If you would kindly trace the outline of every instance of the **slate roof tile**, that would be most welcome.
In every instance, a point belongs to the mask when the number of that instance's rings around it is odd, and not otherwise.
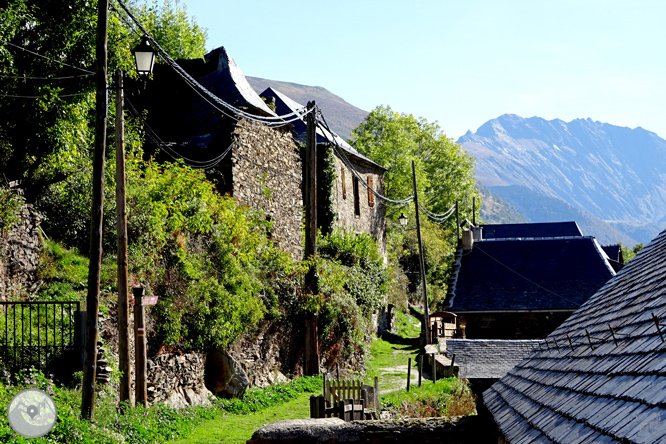
[[[531,239],[484,241],[475,242],[474,247],[460,258],[460,266],[448,294],[451,311],[457,312],[499,310],[573,310],[579,308],[585,301],[608,281],[615,273],[594,238],[580,236],[573,238]]]
[[[547,338],[550,350],[543,349],[529,355],[503,378],[484,393],[485,402],[509,442],[524,441],[517,432],[537,430],[556,442],[570,444],[624,442],[650,443],[666,441],[666,344],[661,340],[652,317],[653,312],[663,326],[666,322],[666,232],[663,232]],[[616,336],[614,342],[607,324],[612,325]],[[589,346],[588,332],[596,348]],[[561,350],[552,347],[556,340]],[[510,421],[510,427],[504,424],[505,418]],[[575,348],[572,352],[568,337]],[[666,324],[661,332],[666,336]],[[504,415],[505,410],[512,413],[508,416]]]

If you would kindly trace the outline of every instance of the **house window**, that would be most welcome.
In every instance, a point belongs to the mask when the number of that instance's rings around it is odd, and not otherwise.
[[[368,188],[368,206],[370,207],[374,207],[373,178],[369,176],[368,176],[367,180]]]
[[[353,185],[354,207],[354,213],[356,217],[360,217],[360,209],[359,186],[359,182],[357,177],[353,175]]]
[[[345,174],[345,170],[343,167],[341,170],[342,192],[342,195],[343,199],[346,199],[346,185]]]

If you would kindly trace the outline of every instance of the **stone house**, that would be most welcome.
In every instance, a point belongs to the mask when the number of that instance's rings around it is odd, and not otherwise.
[[[333,154],[335,177],[329,204],[334,208],[336,214],[331,221],[326,221],[326,210],[320,206],[318,220],[320,227],[330,223],[336,227],[369,234],[377,240],[381,255],[386,257],[385,204],[369,188],[383,195],[384,191],[384,176],[385,168],[361,154],[334,132],[318,127],[316,134],[319,164],[317,174],[320,185],[318,191],[318,198],[322,203],[326,202],[326,197],[321,195],[326,187],[321,182],[326,176],[324,162],[329,152]],[[303,106],[270,86],[259,95],[275,104],[275,109],[278,115],[287,115],[303,108]],[[306,120],[302,118],[292,122],[295,139],[303,145],[306,140]]]
[[[242,112],[241,117],[187,85],[169,66],[156,66],[154,77],[145,93],[133,100],[149,111],[148,125],[161,140],[151,140],[162,160],[184,158],[186,164],[205,169],[210,178],[216,181],[219,191],[233,197],[243,204],[261,211],[272,223],[271,235],[282,249],[298,260],[303,256],[303,177],[302,146],[305,140],[305,124],[303,119],[281,119],[280,116],[303,108],[294,102],[286,111],[281,100],[275,111],[253,90],[242,72],[224,48],[220,47],[207,54],[203,60],[182,60],[178,63],[190,76],[216,96]],[[383,168],[357,152],[336,135],[318,130],[317,141],[321,153],[329,146],[332,136],[342,148],[335,157],[336,181],[333,185],[332,202],[326,202],[322,184],[318,184],[318,207],[321,215],[328,205],[337,216],[332,222],[337,226],[371,234],[379,241],[381,253],[386,254],[385,221],[385,208],[346,165],[347,160],[363,181],[382,194],[383,190]],[[269,124],[255,121],[254,116],[273,119]],[[323,176],[324,162],[320,162],[318,178]],[[326,223],[320,215],[317,220],[322,227]]]
[[[537,348],[500,380],[483,394],[483,402],[492,414],[502,434],[501,443],[651,443],[666,442],[666,321],[666,230],[649,244],[614,277],[589,299],[570,317],[544,340],[545,347]]]
[[[542,339],[563,322],[616,273],[605,252],[593,237],[582,235],[575,222],[545,224],[514,224],[488,225],[472,228],[475,239],[457,252],[447,296],[448,310],[458,315],[458,337],[473,339]]]

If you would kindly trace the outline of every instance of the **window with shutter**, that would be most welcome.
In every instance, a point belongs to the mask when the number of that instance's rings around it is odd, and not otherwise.
[[[342,195],[343,199],[346,199],[346,186],[345,175],[345,171],[344,166],[341,170],[342,191]]]
[[[370,207],[374,207],[374,197],[373,188],[374,190],[373,183],[373,178],[369,176],[368,176],[367,180],[368,186],[368,206]]]

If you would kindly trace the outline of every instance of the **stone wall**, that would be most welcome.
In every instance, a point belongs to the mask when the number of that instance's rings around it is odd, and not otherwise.
[[[461,417],[395,420],[387,421],[359,421],[345,422],[337,418],[290,420],[277,421],[263,427],[254,433],[248,444],[262,444],[357,443],[375,444],[390,443],[432,443],[465,444],[494,444],[498,442],[498,432],[492,418],[484,415]]]
[[[192,405],[206,405],[210,403],[209,398],[212,394],[205,386],[204,382],[205,358],[202,354],[192,352],[180,355],[174,354],[165,354],[159,355],[147,361],[148,400],[150,404],[165,403],[175,408],[180,408]]]
[[[355,176],[343,163],[341,159],[336,156],[336,172],[337,178],[334,190],[334,200],[338,217],[336,226],[370,234],[378,241],[381,256],[386,256],[385,203],[375,196],[370,197],[370,191],[360,182],[355,186]],[[349,158],[355,169],[366,183],[371,179],[374,189],[380,194],[384,195],[384,186],[383,173],[379,170],[361,162],[355,162],[353,158]],[[358,207],[354,204],[358,198]],[[355,194],[355,187],[359,191]]]
[[[10,299],[34,281],[42,246],[39,230],[40,221],[32,206],[28,204],[22,208],[19,216],[21,220],[8,232],[0,233],[0,300]]]
[[[277,242],[281,249],[291,254],[293,258],[300,260],[302,256],[303,237],[302,232],[303,223],[302,170],[299,149],[290,131],[286,128],[273,129],[261,124],[243,120],[236,125],[233,134],[232,168],[233,186],[232,195],[241,203],[262,211],[273,221],[271,235]]]

